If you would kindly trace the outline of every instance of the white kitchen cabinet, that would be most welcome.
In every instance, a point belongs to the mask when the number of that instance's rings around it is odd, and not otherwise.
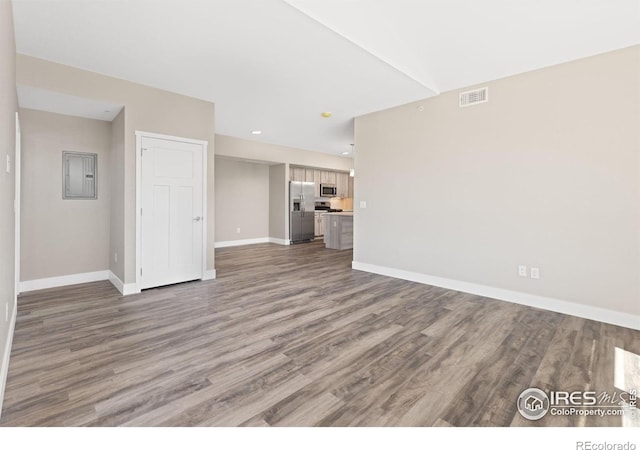
[[[335,185],[336,183],[336,172],[328,171],[321,171],[321,183],[324,184],[331,184]]]
[[[337,172],[336,175],[336,183],[337,197],[345,198],[349,197],[349,173]]]
[[[320,197],[320,184],[332,184],[336,186],[336,191],[337,197],[346,198],[353,198],[353,179],[347,172],[339,172],[307,168],[295,166],[290,166],[290,181],[305,181],[314,183],[314,193],[315,197]]]
[[[324,213],[322,212],[316,212],[315,215],[315,227],[314,225],[315,236],[323,236],[324,234],[324,226],[323,217]]]
[[[301,167],[290,167],[290,180],[293,181],[305,181],[305,169]]]
[[[320,191],[319,187],[320,183],[320,171],[315,169],[311,169],[307,168],[305,171],[305,181],[314,183],[314,197],[320,197]]]
[[[309,182],[313,182],[315,181],[314,176],[314,169],[305,168],[305,177],[304,181]]]
[[[314,180],[316,192],[316,197],[320,197],[321,195],[320,191],[321,177],[321,171],[316,169],[315,168],[313,172],[314,174]]]

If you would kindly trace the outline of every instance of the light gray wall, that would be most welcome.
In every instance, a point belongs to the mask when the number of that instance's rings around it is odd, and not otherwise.
[[[20,112],[22,135],[22,173],[21,256],[21,281],[107,270],[109,265],[110,162],[109,157],[111,142],[111,122],[101,121],[21,108]],[[62,200],[62,151],[97,153],[97,200]]]
[[[124,241],[124,283],[134,283],[136,278],[135,225],[136,210],[135,199],[136,174],[135,131],[143,131],[208,141],[208,175],[207,184],[209,197],[214,195],[214,105],[208,102],[149,87],[24,55],[17,55],[17,78],[19,84],[112,103],[124,105],[126,110],[124,122],[124,198],[122,215],[124,236],[116,237]],[[211,237],[214,233],[214,212],[209,208],[207,219],[207,269],[214,269],[214,242]]]
[[[109,212],[110,216],[109,243],[109,270],[123,282],[125,278],[124,260],[125,250],[124,236],[125,234],[124,227],[124,183],[124,169],[125,149],[124,145],[125,127],[125,107],[121,112],[115,117],[111,124],[111,144],[109,156],[110,168],[110,205]]]
[[[217,134],[216,139],[215,151],[216,155],[250,160],[271,162],[276,163],[286,163],[303,166],[348,171],[352,168],[353,160],[349,158],[318,152],[248,140]]]
[[[288,202],[287,187],[288,185],[287,168],[285,164],[273,165],[269,167],[269,237],[285,240],[288,239],[287,223],[287,206]]]
[[[445,93],[434,98],[356,118],[355,261],[543,296],[633,314],[640,314],[640,46],[625,49],[495,81],[489,82],[489,103],[459,109],[458,91]],[[540,267],[540,280],[518,277],[517,264]],[[367,201],[367,209],[357,208],[362,200]]]
[[[269,165],[261,164],[216,157],[215,166],[215,242],[269,237]],[[236,229],[240,227],[240,234]]]
[[[0,159],[3,163],[0,172],[0,413],[9,360],[11,338],[10,333],[10,320],[15,311],[15,233],[14,227],[15,169],[7,173],[4,166],[8,154],[13,166],[15,153],[15,114],[17,110],[16,83],[15,75],[16,61],[14,33],[11,2],[4,0],[0,2]],[[8,320],[4,315],[8,305]]]

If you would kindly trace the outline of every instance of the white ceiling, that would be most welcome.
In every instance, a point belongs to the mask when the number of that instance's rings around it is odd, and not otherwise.
[[[412,78],[439,93],[464,87],[640,43],[640,0],[401,0],[286,0],[292,5]]]
[[[18,100],[21,108],[25,108],[58,113],[62,114],[106,121],[112,121],[122,109],[124,105],[119,105],[60,93],[32,87],[19,85],[17,89]]]
[[[353,117],[432,96],[447,91],[546,66],[640,43],[640,0],[429,0],[13,0],[17,48],[18,52],[216,102],[216,133],[336,154],[350,150],[353,137]],[[319,116],[324,110],[334,113],[329,120]],[[252,135],[251,130],[262,130],[259,136]]]

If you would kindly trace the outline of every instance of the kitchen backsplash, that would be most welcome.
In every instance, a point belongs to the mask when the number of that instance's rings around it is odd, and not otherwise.
[[[330,199],[331,207],[331,208],[336,209],[348,210],[347,211],[353,210],[353,199],[351,198],[341,198],[335,197]]]

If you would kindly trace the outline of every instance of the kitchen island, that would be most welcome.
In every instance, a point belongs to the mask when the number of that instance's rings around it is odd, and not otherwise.
[[[341,250],[349,249],[353,248],[353,212],[336,212],[332,213],[326,213],[322,215],[324,222],[324,242],[326,248]]]

